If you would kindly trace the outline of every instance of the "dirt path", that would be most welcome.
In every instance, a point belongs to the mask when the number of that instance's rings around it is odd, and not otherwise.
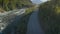
[[[30,17],[27,28],[27,33],[25,34],[44,34],[44,33],[39,23],[38,18],[38,11],[36,9],[35,12],[34,11]]]

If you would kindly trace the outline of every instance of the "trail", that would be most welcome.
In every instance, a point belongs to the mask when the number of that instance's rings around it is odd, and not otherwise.
[[[39,23],[38,18],[38,10],[35,10],[35,13],[34,11],[30,17],[27,27],[27,33],[25,34],[44,34],[44,33]]]

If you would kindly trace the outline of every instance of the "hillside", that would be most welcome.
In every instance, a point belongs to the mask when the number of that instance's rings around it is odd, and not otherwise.
[[[20,8],[31,5],[33,3],[29,0],[0,0],[0,7],[1,9],[6,11],[15,9]]]
[[[38,14],[40,22],[40,23],[46,34],[60,34],[60,0],[52,0],[47,2],[46,2],[40,5],[39,10],[39,14]]]

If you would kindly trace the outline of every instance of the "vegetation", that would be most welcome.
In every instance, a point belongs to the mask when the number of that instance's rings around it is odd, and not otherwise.
[[[30,17],[33,12],[36,8],[37,7],[34,6],[27,8],[26,11],[22,16],[22,18],[17,22],[20,24],[17,25],[17,29],[16,33],[25,34],[26,34],[27,30],[27,25]]]
[[[26,34],[28,21],[29,21],[29,18],[35,8],[32,7],[27,9],[25,14],[23,16],[19,22],[21,23],[19,25],[18,23],[17,32],[21,34]]]
[[[0,1],[0,9],[3,9],[1,10],[0,11],[5,10],[3,11],[7,11],[15,9],[19,9],[25,7],[29,7],[26,9],[26,13],[25,13],[22,15],[20,16],[22,16],[20,20],[19,19],[17,23],[19,23],[13,27],[14,26],[8,26],[7,30],[3,32],[6,34],[10,34],[11,32],[11,28],[14,28],[15,32],[15,34],[26,34],[27,26],[28,21],[31,14],[35,8],[35,7],[31,5],[31,1],[29,0],[3,0],[5,1],[1,0]],[[30,6],[31,6],[31,7],[30,8]],[[19,17],[19,16],[18,15],[18,17]]]
[[[6,11],[15,9],[20,8],[22,7],[31,5],[31,1],[29,0],[0,0],[0,8],[4,9],[2,10],[6,10]]]
[[[12,24],[8,25],[6,29],[5,28],[3,32],[2,30],[3,34],[11,34],[12,30],[14,30],[13,33],[16,34],[26,34],[28,21],[29,21],[29,18],[35,8],[31,7],[26,9],[26,13],[23,14],[19,16],[17,16],[19,19],[18,21],[13,21],[16,22],[14,26],[13,24],[15,23],[10,23]],[[17,19],[16,17],[15,19]],[[20,17],[21,18],[19,18],[19,17]]]
[[[53,0],[46,2],[40,5],[39,10],[39,14],[38,14],[40,22],[40,23],[42,26],[42,27],[46,33],[47,34],[60,34],[60,0]]]

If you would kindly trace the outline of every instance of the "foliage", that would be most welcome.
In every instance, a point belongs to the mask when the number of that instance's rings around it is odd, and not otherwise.
[[[52,0],[47,2],[46,2],[40,5],[39,10],[39,14],[38,14],[40,19],[38,19],[42,22],[40,22],[42,25],[42,27],[46,33],[47,34],[60,34],[60,7],[59,0]]]
[[[10,10],[11,10],[15,9],[20,8],[26,5],[31,5],[31,1],[29,0],[0,0],[0,7],[7,11]]]

